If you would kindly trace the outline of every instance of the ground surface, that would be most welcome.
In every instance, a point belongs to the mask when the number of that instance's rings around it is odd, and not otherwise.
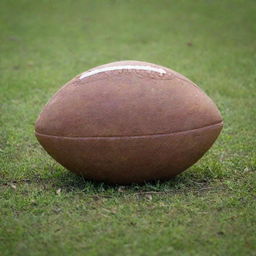
[[[162,0],[92,1],[26,1],[2,0],[0,4],[0,184],[0,255],[7,255],[256,255],[256,106],[256,52],[256,1],[229,0],[173,1]],[[42,107],[56,90],[69,79],[93,66],[123,59],[143,60],[167,66],[185,75],[200,85],[217,104],[225,120],[225,127],[221,136],[204,158],[186,172],[169,182],[126,187],[114,187],[88,182],[70,173],[52,160],[42,149],[34,137],[34,122]]]

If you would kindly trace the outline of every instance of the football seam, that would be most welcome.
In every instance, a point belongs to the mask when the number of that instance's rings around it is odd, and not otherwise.
[[[202,127],[191,129],[189,130],[179,131],[168,133],[151,134],[141,135],[133,135],[113,136],[90,136],[86,137],[86,136],[81,137],[77,136],[61,136],[53,135],[43,134],[39,132],[35,131],[35,134],[39,136],[46,137],[58,138],[69,139],[80,139],[84,140],[89,139],[123,139],[142,138],[150,138],[167,136],[174,135],[184,134],[196,131],[205,130],[221,126],[223,126],[223,121],[216,123]]]

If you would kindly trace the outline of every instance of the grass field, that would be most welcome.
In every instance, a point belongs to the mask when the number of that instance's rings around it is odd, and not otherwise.
[[[136,255],[240,255],[256,255],[256,57],[256,4],[254,0],[173,0],[133,0],[49,1],[1,0],[0,5],[0,255]],[[208,153],[196,164],[183,174],[168,182],[123,187],[92,183],[70,173],[51,159],[39,145],[34,136],[34,123],[42,107],[59,87],[77,74],[97,65],[123,59],[143,60],[167,66],[185,75],[198,84],[217,104],[223,116],[225,124],[222,134]]]

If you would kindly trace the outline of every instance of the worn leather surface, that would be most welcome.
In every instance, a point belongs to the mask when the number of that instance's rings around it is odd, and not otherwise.
[[[211,146],[221,131],[222,125],[222,118],[215,104],[202,90],[185,77],[169,69],[163,67],[167,74],[138,70],[119,70],[100,73],[80,80],[78,76],[69,82],[55,94],[42,111],[36,123],[36,135],[39,141],[50,155],[69,170],[81,174],[90,179],[123,184],[158,179],[167,179],[184,170],[197,161]],[[128,61],[112,63],[100,67],[118,65],[144,65],[159,66],[149,63]]]

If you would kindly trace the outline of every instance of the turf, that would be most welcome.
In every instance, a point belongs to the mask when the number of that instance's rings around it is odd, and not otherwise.
[[[201,255],[256,255],[256,106],[256,57],[255,53],[256,33],[256,5],[254,0],[200,0],[196,1],[182,0],[136,0],[49,1],[1,0],[0,5],[0,180],[0,255],[7,255]],[[181,175],[167,182],[123,187],[92,183],[70,173],[51,159],[39,145],[34,136],[34,123],[42,107],[58,88],[77,74],[97,65],[124,59],[143,60],[167,66],[185,75],[198,84],[217,104],[224,118],[225,126],[221,135],[209,152],[196,164]]]

